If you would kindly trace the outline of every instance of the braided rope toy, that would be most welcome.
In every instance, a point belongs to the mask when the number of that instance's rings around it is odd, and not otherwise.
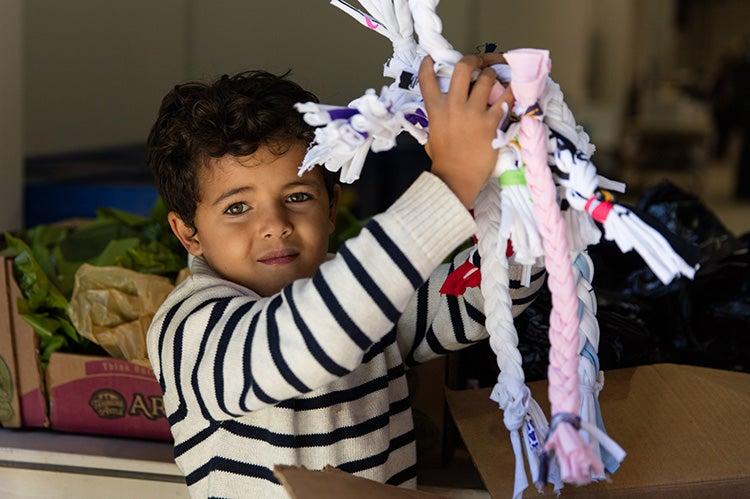
[[[680,274],[692,278],[697,266],[686,263],[660,232],[644,223],[626,207],[613,202],[608,190],[624,192],[624,185],[599,176],[590,158],[595,149],[564,101],[559,85],[547,77],[551,67],[548,51],[522,49],[504,53],[507,64],[492,66],[501,82],[512,87],[517,103],[507,114],[491,146],[500,150],[493,177],[479,194],[475,207],[482,272],[470,260],[447,279],[464,283],[458,289],[480,285],[485,302],[486,325],[500,372],[491,396],[502,409],[516,459],[514,497],[520,497],[528,484],[524,466],[524,453],[534,482],[540,490],[548,481],[559,492],[563,482],[584,484],[614,472],[626,454],[604,431],[597,395],[604,385],[597,356],[599,337],[595,299],[592,289],[593,267],[585,248],[600,241],[601,233],[596,224],[603,226],[606,239],[613,240],[624,253],[634,248],[664,284]],[[453,68],[462,56],[442,35],[442,24],[435,11],[439,0],[359,0],[365,12],[342,0],[331,0],[331,4],[391,41],[394,53],[384,66],[384,76],[395,80],[378,94],[372,89],[346,106],[329,106],[310,102],[296,104],[308,124],[318,127],[300,170],[301,174],[319,165],[340,173],[341,182],[352,183],[359,177],[367,153],[393,149],[398,135],[404,130],[425,145],[429,131],[429,122],[416,78],[422,57],[430,54],[441,91],[447,91]],[[549,394],[553,412],[550,426],[525,383],[511,308],[508,264],[523,264],[522,284],[529,285],[532,267],[545,265],[553,301],[550,332]]]

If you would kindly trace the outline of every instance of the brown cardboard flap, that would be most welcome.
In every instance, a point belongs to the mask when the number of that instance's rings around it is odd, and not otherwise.
[[[274,474],[279,480],[292,499],[317,499],[321,498],[340,499],[356,498],[361,499],[435,499],[441,496],[421,491],[406,489],[390,485],[383,484],[363,478],[358,477],[329,466],[322,471],[312,471],[302,467],[275,465]]]
[[[661,364],[608,372],[600,400],[607,433],[629,453],[619,469],[612,477],[612,483],[599,483],[579,488],[566,484],[562,495],[573,497],[654,497],[707,498],[750,497],[750,426],[746,423],[750,410],[750,375],[688,366]],[[478,390],[448,391],[447,397],[450,409],[463,438],[492,497],[505,498],[512,496],[514,459],[498,405],[489,399],[489,389]],[[543,408],[548,411],[547,381],[529,384],[533,395]],[[532,485],[523,497],[539,497]],[[548,488],[545,495],[553,496],[552,490]]]
[[[22,423],[24,427],[49,427],[45,382],[39,361],[39,340],[37,334],[21,316],[18,309],[18,300],[22,297],[22,293],[13,276],[13,260],[9,258],[4,261],[8,279],[9,305],[13,335],[18,379],[17,386],[21,407]]]
[[[21,414],[15,353],[9,290],[9,284],[13,279],[13,275],[8,273],[8,268],[4,263],[0,268],[0,426],[8,428],[16,428],[21,426]]]

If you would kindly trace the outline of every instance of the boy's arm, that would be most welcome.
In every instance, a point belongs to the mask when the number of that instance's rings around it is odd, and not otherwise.
[[[480,287],[467,288],[462,296],[442,295],[440,290],[448,275],[457,267],[465,262],[473,248],[469,248],[456,256],[451,264],[444,264],[438,267],[412,298],[398,322],[397,329],[397,342],[407,365],[414,365],[451,352],[462,349],[488,337],[485,325],[484,302]],[[517,316],[527,308],[536,296],[544,283],[545,271],[541,268],[533,268],[530,287],[521,287],[521,279],[522,266],[511,265],[509,270],[513,317]]]
[[[424,173],[388,211],[374,218],[358,237],[347,242],[335,259],[323,264],[312,278],[297,280],[274,296],[254,300],[211,276],[194,276],[192,285],[200,287],[156,317],[149,333],[149,356],[164,390],[171,425],[184,419],[189,411],[200,411],[207,420],[229,419],[309,392],[347,374],[358,366],[368,348],[392,330],[415,291],[450,252],[477,229],[467,210],[445,184],[432,174]]]

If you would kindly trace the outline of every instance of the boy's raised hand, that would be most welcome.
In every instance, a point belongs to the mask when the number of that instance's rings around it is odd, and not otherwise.
[[[429,121],[429,139],[426,147],[432,160],[432,173],[442,179],[467,208],[471,208],[479,192],[495,168],[498,152],[490,147],[498,126],[505,113],[513,105],[513,97],[509,88],[497,99],[498,88],[495,71],[485,66],[498,62],[487,56],[467,55],[455,66],[448,93],[444,94],[440,91],[433,67],[434,61],[428,56],[423,59],[419,74],[419,82]],[[471,90],[471,78],[473,71],[482,69]],[[491,95],[495,100],[492,105],[487,105]]]

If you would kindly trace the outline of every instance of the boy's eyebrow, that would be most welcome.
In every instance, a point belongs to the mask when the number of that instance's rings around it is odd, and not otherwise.
[[[301,186],[316,187],[317,183],[313,181],[305,180],[297,180],[286,184],[285,188],[292,187]]]
[[[246,186],[238,187],[225,192],[215,200],[213,204],[214,206],[218,204],[225,199],[234,195],[243,192],[252,191],[255,189],[247,185]]]

